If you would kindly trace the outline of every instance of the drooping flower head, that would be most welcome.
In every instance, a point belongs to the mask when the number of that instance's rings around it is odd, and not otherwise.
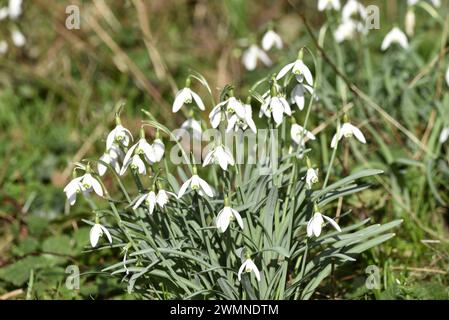
[[[172,112],[175,113],[179,111],[183,105],[187,104],[191,104],[194,100],[200,110],[204,111],[205,109],[204,103],[199,95],[190,89],[191,81],[189,76],[186,81],[186,87],[178,91],[175,98],[172,109]]]
[[[366,140],[363,134],[360,129],[353,125],[348,121],[347,117],[345,117],[345,123],[338,129],[331,142],[331,148],[336,148],[338,141],[340,141],[343,137],[348,138],[355,136],[357,140],[364,144],[366,143]]]
[[[404,32],[399,29],[398,27],[394,27],[385,37],[383,41],[381,46],[381,50],[384,51],[388,49],[391,45],[395,43],[399,45],[404,49],[408,49],[409,46],[407,37]]]
[[[225,197],[225,201],[224,199],[225,204],[224,208],[219,212],[216,221],[216,226],[218,230],[222,233],[224,233],[227,229],[231,221],[235,219],[242,230],[244,229],[244,226],[243,221],[238,211],[230,207],[229,201],[227,197]]]
[[[274,31],[270,28],[264,35],[262,39],[262,46],[263,50],[268,51],[274,46],[278,49],[282,49],[283,45],[283,43],[281,37]]]
[[[249,273],[253,272],[258,282],[259,281],[261,280],[260,273],[257,267],[251,258],[248,257],[243,263],[239,269],[238,274],[238,280],[241,281],[242,272]]]
[[[245,51],[242,56],[242,60],[243,64],[248,71],[254,71],[257,65],[257,61],[260,60],[264,65],[268,66],[268,67],[272,65],[272,61],[271,60],[265,52],[256,45],[252,43]]]
[[[315,211],[312,218],[309,221],[307,225],[307,236],[309,237],[316,236],[314,237],[319,237],[321,233],[322,229],[322,227],[324,224],[324,219],[328,221],[338,232],[341,232],[341,229],[337,223],[331,218],[319,212],[319,210],[315,204]]]

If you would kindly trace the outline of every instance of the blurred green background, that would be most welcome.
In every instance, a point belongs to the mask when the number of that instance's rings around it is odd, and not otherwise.
[[[298,49],[304,45],[317,52],[296,11],[304,13],[316,33],[326,20],[326,15],[317,12],[315,0],[293,1],[296,9],[287,1],[251,1],[235,0],[213,1],[150,0],[118,1],[96,0],[90,1],[24,0],[22,16],[16,21],[0,20],[0,38],[8,41],[10,28],[19,27],[26,38],[26,45],[20,48],[9,45],[9,51],[0,57],[0,238],[0,299],[116,299],[129,298],[121,281],[98,271],[115,260],[112,252],[88,252],[88,227],[80,220],[91,217],[89,210],[81,205],[68,209],[62,190],[70,177],[73,162],[102,154],[106,134],[113,124],[113,108],[120,99],[127,102],[122,119],[126,126],[137,129],[142,117],[139,109],[146,108],[170,129],[183,123],[183,116],[170,111],[174,95],[192,68],[206,77],[217,96],[224,85],[232,83],[245,92],[249,84],[266,75],[277,71],[281,65],[294,58]],[[379,48],[383,37],[395,23],[403,27],[407,1],[371,1],[362,3],[379,5],[381,14],[381,30],[371,30],[367,42],[360,47],[353,43],[342,44],[345,72],[394,118],[419,137],[431,136],[422,142],[439,156],[429,159],[418,153],[406,138],[389,139],[399,133],[376,114],[366,111],[354,113],[355,121],[364,125],[372,142],[364,159],[387,170],[381,181],[359,197],[349,198],[349,204],[360,218],[370,216],[378,222],[401,218],[405,220],[394,239],[364,255],[354,264],[349,265],[326,284],[315,298],[448,299],[448,268],[449,264],[448,147],[438,145],[437,136],[449,109],[449,97],[445,86],[437,96],[435,87],[449,62],[444,55],[427,71],[426,67],[447,43],[448,2],[436,11],[441,20],[434,19],[423,9],[417,10],[417,31],[411,42],[413,53],[399,56],[390,53],[386,59]],[[271,20],[287,46],[283,50],[270,53],[275,65],[271,68],[259,66],[255,72],[246,72],[241,63],[244,39],[259,41]],[[316,126],[330,118],[340,104],[335,73],[323,63],[322,99],[314,110],[313,121]],[[364,285],[366,265],[377,265],[382,273],[382,289],[368,293]],[[68,290],[65,285],[67,265],[78,265],[82,274],[80,290]],[[81,25],[79,30],[68,30],[65,26],[67,6],[75,4],[80,7]],[[366,65],[358,62],[358,55],[366,51],[371,55],[372,74],[366,74]],[[418,86],[405,90],[403,86],[423,70]],[[335,58],[334,46],[325,42],[325,48],[331,58]],[[432,116],[437,130],[426,133]],[[326,129],[329,137],[335,128],[330,127]],[[357,105],[364,102],[349,100]],[[8,1],[0,1],[1,8]]]

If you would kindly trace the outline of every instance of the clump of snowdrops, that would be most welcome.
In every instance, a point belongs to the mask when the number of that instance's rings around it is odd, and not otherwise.
[[[345,177],[330,177],[330,168],[319,168],[312,162],[315,136],[307,123],[317,97],[315,92],[320,80],[314,75],[315,59],[311,52],[303,47],[291,62],[254,84],[248,92],[242,92],[230,85],[221,90],[220,101],[216,101],[206,79],[197,72],[191,73],[173,101],[173,112],[183,112],[187,118],[181,127],[174,131],[158,122],[148,108],[142,110],[145,117],[140,128],[127,128],[121,123],[122,104],[116,110],[115,126],[106,138],[105,153],[97,160],[89,159],[76,164],[73,180],[64,189],[71,206],[82,196],[92,208],[92,220],[84,222],[91,224],[90,241],[92,247],[116,252],[121,255],[115,264],[103,267],[103,271],[121,277],[128,285],[128,290],[146,298],[171,299],[308,299],[331,272],[344,263],[354,261],[358,254],[391,238],[395,234],[386,232],[401,223],[396,221],[383,225],[369,225],[369,219],[353,224],[348,210],[337,217],[330,204],[338,199],[362,191],[370,186],[359,179],[379,174],[381,170],[362,170]],[[350,123],[350,114],[344,114],[336,127],[329,147],[333,154],[330,167],[342,144],[352,142],[363,144],[369,143],[356,123]],[[114,184],[106,188],[104,181],[107,174]],[[274,31],[270,29],[270,38],[277,39]],[[200,87],[207,95],[200,96]],[[98,202],[92,195],[104,200]]]

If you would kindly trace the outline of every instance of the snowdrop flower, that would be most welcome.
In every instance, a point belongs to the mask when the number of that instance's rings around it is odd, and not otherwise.
[[[227,202],[228,202],[226,197],[225,200],[225,205],[223,209],[219,212],[216,221],[216,226],[218,230],[222,233],[224,233],[227,229],[229,225],[232,220],[236,219],[241,229],[243,230],[244,226],[243,221],[239,213],[239,212],[234,209],[231,208]]]
[[[337,28],[334,33],[334,38],[338,44],[346,40],[350,40],[354,38],[355,35],[358,30],[357,24],[355,21],[351,20],[346,20],[348,21],[343,21]]]
[[[66,193],[66,196],[69,202],[72,206],[75,204],[76,200],[76,195],[83,189],[82,185],[81,180],[82,182],[82,177],[79,177],[72,179],[66,186],[63,191]]]
[[[337,231],[341,232],[341,229],[335,221],[329,217],[320,213],[320,212],[316,211],[313,216],[309,221],[307,225],[307,236],[312,238],[313,234],[315,237],[319,237],[321,233],[323,224],[324,224],[324,219],[328,221]]]
[[[138,208],[142,203],[145,203],[148,207],[149,213],[152,215],[157,204],[162,210],[164,207],[168,202],[169,201],[168,196],[169,193],[164,190],[161,189],[157,194],[153,191],[151,191],[138,197],[133,207],[134,210]]]
[[[318,171],[317,169],[309,168],[306,173],[306,183],[309,189],[311,189],[313,184],[317,183],[318,181]]]
[[[169,195],[174,195],[173,193],[165,191],[166,190],[160,189],[159,190],[156,197],[156,202],[159,206],[162,210],[169,201]]]
[[[144,194],[138,197],[133,207],[134,211],[136,209],[145,201],[145,204],[148,205],[148,209],[150,214],[152,214],[156,205],[156,193],[153,191],[151,191],[146,194]]]
[[[115,142],[123,147],[128,147],[129,143],[134,140],[133,139],[131,132],[127,129],[122,126],[120,120],[117,116],[116,121],[116,126],[108,135],[106,141],[106,150],[110,150],[114,143]]]
[[[212,163],[218,163],[222,169],[226,171],[229,165],[233,166],[235,164],[234,159],[230,150],[226,146],[222,145],[213,148],[208,152],[204,159],[203,166],[204,167]]]
[[[114,168],[114,170],[118,173],[120,173],[120,168],[119,159],[123,157],[124,153],[123,152],[118,146],[114,144],[111,148],[102,155],[99,160],[109,165]],[[99,176],[103,176],[106,172],[107,170],[107,166],[100,162],[98,162],[97,167],[97,171],[98,169]]]
[[[91,245],[93,248],[97,245],[99,238],[103,236],[103,234],[105,234],[107,238],[108,242],[112,244],[112,238],[108,230],[102,225],[97,222],[97,223],[93,224],[95,225],[91,228],[90,233],[90,241]]]
[[[85,193],[94,192],[101,197],[103,196],[103,189],[99,181],[95,178],[89,173],[85,173],[83,176],[72,179],[66,186],[63,191],[65,192],[70,205],[74,205],[76,201],[76,195],[81,192]]]
[[[367,14],[366,9],[362,4],[355,0],[349,0],[344,6],[342,10],[342,17],[343,21],[347,21],[351,19],[354,15],[358,15],[362,20],[366,20]]]
[[[362,132],[355,126],[348,122],[345,122],[343,125],[337,132],[333,137],[331,143],[331,148],[336,148],[338,141],[340,141],[343,137],[348,138],[353,136],[354,135],[361,143],[365,144],[366,140]]]
[[[297,83],[299,84],[296,84],[291,93],[291,100],[297,105],[300,110],[303,110],[305,105],[305,92],[308,91],[313,97],[314,88],[306,84],[301,83]]]
[[[291,110],[289,105],[284,96],[277,95],[267,97],[261,107],[261,115],[262,113],[269,118],[273,117],[276,124],[279,125],[283,122],[284,113],[290,116],[291,114]]]
[[[300,145],[303,141],[304,143],[305,137],[306,137],[311,140],[315,140],[316,138],[314,134],[313,134],[309,131],[305,129],[301,126],[295,123],[291,125],[291,129],[290,131],[292,140],[298,145]]]
[[[245,118],[245,108],[242,103],[242,102],[237,99],[233,96],[230,96],[226,101],[221,102],[214,107],[210,113],[209,116],[210,121],[213,128],[217,128],[222,120],[223,114],[223,110],[230,116],[235,113],[241,118]]]
[[[449,126],[447,126],[443,128],[440,134],[439,138],[439,142],[442,143],[446,142],[449,137]]]
[[[123,162],[123,166],[120,172],[120,176],[124,174],[129,166],[133,169],[138,169],[139,174],[145,174],[146,170],[144,162],[141,160],[140,155],[143,155],[148,164],[151,165],[157,161],[158,157],[163,155],[163,145],[158,147],[158,154],[156,154],[155,148],[147,142],[145,138],[145,134],[143,128],[141,128],[140,135],[141,137],[138,142],[131,147],[126,154]]]
[[[262,61],[268,67],[272,65],[272,61],[271,60],[265,52],[257,46],[258,45],[253,44],[246,50],[245,51],[242,56],[242,61],[245,67],[248,71],[252,71],[256,68],[258,60]]]
[[[282,39],[281,38],[277,33],[270,29],[264,35],[262,39],[262,48],[266,51],[270,50],[274,45],[277,49],[282,49],[283,45]]]
[[[244,103],[245,113],[244,117],[240,117],[236,114],[231,115],[231,116],[228,120],[228,125],[226,131],[227,132],[231,132],[233,129],[236,133],[239,129],[245,130],[249,127],[254,133],[257,133],[257,128],[253,120],[252,115],[252,110],[251,105],[249,103],[245,104]]]
[[[203,194],[199,191],[203,191],[207,196],[212,197],[213,197],[213,193],[212,189],[208,183],[204,180],[199,177],[196,172],[196,167],[193,168],[193,173],[192,177],[187,180],[181,187],[178,194],[178,199],[180,199],[185,193],[189,187],[193,190],[198,190],[198,191],[200,195]]]
[[[247,258],[243,263],[239,269],[238,274],[238,280],[241,281],[241,277],[243,272],[249,273],[254,272],[254,273],[256,277],[257,281],[260,281],[260,273],[258,269],[251,258]]]
[[[134,154],[134,155],[127,158],[125,157],[124,163],[122,168],[120,172],[120,175],[124,175],[129,166],[130,166],[132,170],[136,170],[139,174],[143,175],[146,174],[146,168],[144,163],[140,157],[139,154]]]
[[[195,101],[200,110],[205,110],[205,107],[203,102],[199,95],[194,92],[190,89],[190,79],[189,77],[186,81],[186,87],[177,92],[173,105],[172,110],[174,113],[179,111],[184,104],[189,104],[193,102],[191,101]]]
[[[0,40],[0,55],[2,55],[6,53],[8,49],[8,43],[6,41],[2,40],[1,42]]]
[[[414,32],[415,24],[416,19],[414,10],[412,9],[408,9],[406,14],[405,21],[405,26],[406,34],[410,36],[413,36]]]
[[[0,21],[1,21],[7,18],[9,14],[9,11],[7,7],[2,7],[4,8],[0,8]]]
[[[18,29],[14,29],[11,33],[11,37],[14,45],[17,47],[21,47],[25,45],[26,41],[25,37]]]
[[[407,38],[405,34],[398,27],[394,27],[385,37],[383,41],[381,46],[381,50],[384,51],[388,49],[391,45],[391,44],[395,43],[399,44],[402,48],[407,49],[409,46]]]
[[[14,20],[15,19],[19,17],[22,13],[22,0],[9,0],[9,2],[8,9],[10,18]]]
[[[176,138],[176,139],[180,139],[183,135],[185,131],[183,130],[191,130],[194,139],[199,140],[201,139],[202,132],[201,123],[192,118],[190,118],[185,121],[182,124],[180,128],[182,130],[175,130],[174,134]]]
[[[300,82],[302,82],[303,77],[309,85],[313,87],[313,78],[312,74],[310,70],[304,63],[302,59],[302,54],[303,56],[302,50],[300,50],[297,60],[284,66],[279,72],[276,77],[276,81],[284,77],[288,72],[292,72],[296,77],[296,79]]]
[[[332,9],[336,10],[336,11],[340,10],[341,7],[340,0],[318,0],[318,10],[321,11]]]
[[[156,138],[153,142],[152,148],[153,150],[154,162],[159,162],[161,161],[165,151],[165,147],[162,141],[158,138]]]

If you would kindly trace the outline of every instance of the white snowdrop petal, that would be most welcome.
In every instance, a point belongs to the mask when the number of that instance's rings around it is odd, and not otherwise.
[[[111,243],[112,245],[112,238],[109,231],[108,230],[108,229],[101,225],[100,226],[101,228],[103,233],[105,234],[110,244]]]
[[[279,72],[276,77],[276,80],[278,80],[282,78],[292,69],[295,64],[295,62],[291,63],[290,63],[283,67]]]
[[[192,91],[191,90],[191,94],[194,100],[200,109],[203,111],[205,110],[205,107],[203,102],[199,95]]]
[[[360,129],[354,126],[353,126],[352,130],[355,137],[361,142],[365,144],[366,142],[366,140],[363,134]]]
[[[209,184],[204,180],[198,177],[198,181],[202,189],[205,193],[207,195],[212,198],[213,196],[213,191]]]
[[[102,233],[101,226],[98,224],[96,224],[91,228],[89,236],[91,245],[94,249],[98,243],[98,241]]]
[[[184,104],[185,98],[188,93],[185,89],[187,89],[185,88],[183,89],[182,89],[177,93],[173,104],[172,111],[174,113],[178,112]]]
[[[179,191],[177,196],[179,200],[183,195],[184,195],[187,189],[190,185],[191,181],[192,178],[189,179],[185,182],[184,183],[181,187]]]
[[[322,217],[328,221],[337,231],[341,232],[341,228],[339,226],[336,221],[329,217],[325,215],[322,215]]]

